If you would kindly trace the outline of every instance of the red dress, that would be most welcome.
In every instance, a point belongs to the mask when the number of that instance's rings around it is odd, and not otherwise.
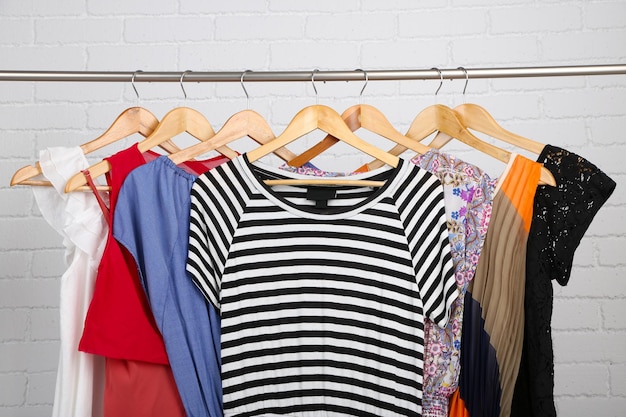
[[[162,338],[157,328],[144,292],[138,277],[138,273],[133,257],[113,237],[110,226],[106,245],[98,271],[93,297],[85,321],[85,326],[79,348],[82,351],[103,356],[108,358],[134,360],[165,365],[169,363]],[[148,152],[142,156],[136,145],[106,158],[112,167],[107,175],[107,181],[110,187],[109,225],[111,226],[114,210],[121,185],[128,174],[134,169],[157,157],[156,153]]]
[[[111,188],[109,213],[105,213],[110,225],[107,243],[98,271],[93,298],[88,311],[79,350],[106,357],[106,381],[104,397],[104,417],[132,416],[136,417],[173,416],[186,416],[169,364],[163,340],[154,320],[147,298],[139,280],[137,267],[131,254],[113,238],[111,225],[118,194],[125,178],[134,169],[160,156],[150,151],[142,155],[136,144],[107,158],[112,167],[106,179]],[[216,158],[215,165],[227,160]]]

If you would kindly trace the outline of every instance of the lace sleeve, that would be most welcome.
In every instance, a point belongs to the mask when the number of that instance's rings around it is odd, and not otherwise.
[[[538,259],[528,260],[540,262],[551,279],[556,279],[560,285],[565,286],[569,280],[574,253],[595,215],[615,189],[616,183],[597,167],[582,157],[557,147],[546,145],[538,161],[543,163],[553,174],[557,182],[557,187],[543,186],[538,187],[535,199],[534,216],[530,233],[537,249],[529,252],[538,256]]]

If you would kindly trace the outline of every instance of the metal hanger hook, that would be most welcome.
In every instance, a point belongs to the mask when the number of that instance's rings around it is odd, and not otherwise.
[[[443,84],[443,76],[441,70],[435,67],[434,67],[430,69],[432,70],[436,70],[439,74],[440,78],[440,84],[435,93],[435,95],[436,97],[441,88]]]
[[[369,80],[367,71],[366,71],[362,69],[358,68],[359,69],[355,69],[355,71],[360,71],[364,73],[365,81],[365,82],[359,94],[359,104],[363,103],[362,102],[362,96],[364,91],[367,86]]]
[[[311,80],[312,84],[316,97],[316,104],[319,104],[319,98],[317,89],[315,85],[315,73],[321,71],[317,68],[312,71]]]
[[[247,109],[250,109],[249,100],[249,95],[246,88],[245,87],[244,82],[244,78],[245,74],[249,72],[253,72],[254,71],[248,69],[242,72],[240,80],[241,86],[246,96],[247,102]]]
[[[179,83],[184,95],[184,98],[187,99],[187,95],[183,85],[183,80],[186,74],[193,72],[190,70],[185,70],[181,75]]]
[[[466,87],[467,89],[469,79],[468,72],[464,67],[460,67],[456,68],[462,70],[465,74],[465,83],[464,88],[462,93],[464,97],[466,93]]]
[[[131,81],[131,85],[136,95],[138,101],[140,98],[140,97],[136,88],[135,83],[135,78],[138,72],[144,72],[141,70],[137,70],[132,74]]]

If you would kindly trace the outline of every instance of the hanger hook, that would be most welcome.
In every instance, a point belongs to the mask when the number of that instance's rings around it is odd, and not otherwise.
[[[240,80],[241,86],[246,96],[247,102],[247,109],[251,108],[250,107],[249,102],[249,95],[246,88],[245,87],[244,82],[244,78],[245,74],[249,72],[253,72],[254,71],[248,69],[242,72]]]
[[[321,71],[317,68],[312,71],[312,73],[311,80],[316,97],[316,104],[319,104],[319,98],[317,89],[315,85],[315,73]]]
[[[355,71],[360,71],[364,73],[365,81],[365,82],[359,94],[359,104],[363,103],[362,102],[362,96],[364,91],[367,86],[368,82],[368,74],[365,70],[358,68],[359,69],[355,69]]]
[[[441,70],[435,67],[434,67],[430,69],[432,70],[436,70],[439,74],[440,78],[440,84],[435,93],[435,95],[436,97],[441,88],[443,84],[443,76]]]
[[[137,70],[132,74],[131,81],[131,85],[136,95],[138,101],[140,98],[140,97],[136,88],[135,83],[135,78],[138,72],[144,72],[141,70]]]
[[[466,90],[468,83],[469,79],[468,72],[464,67],[460,67],[456,68],[462,70],[465,74],[465,83],[462,95],[465,96],[466,92]]]
[[[187,95],[183,85],[183,80],[186,74],[193,72],[190,70],[185,70],[181,75],[179,83],[184,95],[184,98],[187,99]]]

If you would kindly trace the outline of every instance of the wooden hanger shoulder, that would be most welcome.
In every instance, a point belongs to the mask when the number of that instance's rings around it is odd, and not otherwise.
[[[274,140],[253,150],[248,153],[248,159],[252,162],[301,137],[314,130],[319,129],[330,134],[369,155],[381,160],[390,165],[396,167],[398,164],[398,157],[389,154],[357,137],[346,124],[338,113],[329,107],[322,105],[314,105],[302,109],[291,121],[283,133]]]
[[[371,132],[395,142],[405,150],[410,149],[418,153],[423,154],[428,151],[428,147],[405,136],[395,129],[381,111],[371,105],[363,104],[352,106],[344,111],[341,116],[346,124],[353,132],[360,128],[363,128]],[[292,166],[301,166],[332,146],[339,140],[331,135],[327,135],[324,139],[302,154],[288,163]],[[379,162],[378,166],[382,166],[383,162]],[[394,153],[394,155],[399,155],[400,153]]]
[[[219,151],[229,143],[247,136],[253,139],[258,143],[263,144],[275,139],[274,135],[268,124],[262,116],[256,112],[251,110],[243,110],[233,115],[225,122],[223,126],[210,140],[194,145],[174,154],[170,155],[170,159],[177,164],[211,151],[215,149]],[[285,148],[280,148],[276,150],[276,154],[287,161],[293,154]],[[232,156],[228,155],[231,159],[237,156],[236,154]]]
[[[538,142],[506,130],[482,107],[476,104],[470,103],[466,103],[458,106],[454,109],[459,116],[462,122],[469,128],[506,142],[539,155],[545,146],[545,144]]]
[[[151,112],[144,108],[140,107],[132,107],[125,110],[121,113],[104,133],[97,138],[85,143],[80,146],[84,154],[88,154],[120,140],[124,139],[133,134],[138,133],[144,136],[148,136],[158,124],[158,120]],[[11,185],[50,185],[49,181],[31,181],[32,178],[42,174],[40,166],[37,162],[34,166],[27,166],[19,169],[14,175],[11,181]],[[176,150],[178,149],[172,142],[165,142],[161,146],[166,149]],[[76,175],[83,175],[80,172]]]

